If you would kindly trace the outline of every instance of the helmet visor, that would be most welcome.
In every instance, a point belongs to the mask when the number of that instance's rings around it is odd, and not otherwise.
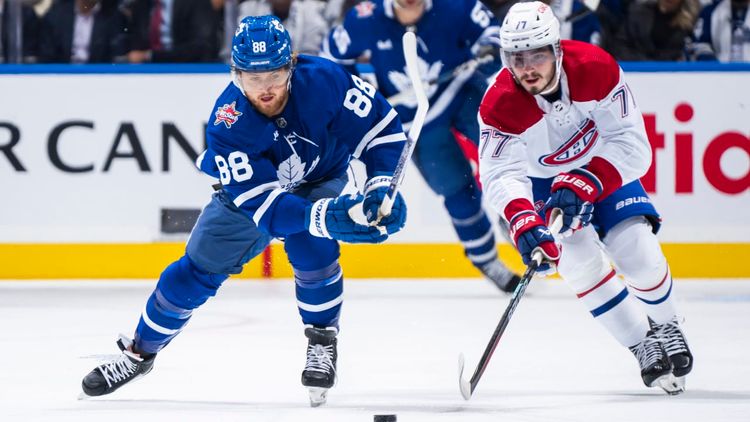
[[[286,85],[291,75],[291,66],[284,66],[284,67],[270,71],[252,72],[240,71],[240,79],[245,90],[258,91]]]
[[[552,46],[545,46],[536,49],[520,51],[503,51],[503,60],[506,66],[512,69],[525,69],[531,67],[539,67],[556,59]]]

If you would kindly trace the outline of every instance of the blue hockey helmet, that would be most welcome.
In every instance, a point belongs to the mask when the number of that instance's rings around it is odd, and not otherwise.
[[[235,32],[232,44],[232,63],[235,69],[243,71],[260,72],[274,70],[290,64],[292,58],[291,37],[277,17],[272,15],[250,16],[243,18]]]

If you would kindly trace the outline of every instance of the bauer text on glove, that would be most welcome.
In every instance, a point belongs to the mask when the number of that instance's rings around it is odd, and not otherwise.
[[[518,212],[510,221],[510,235],[523,259],[524,264],[528,265],[531,263],[533,253],[538,250],[542,253],[543,257],[542,264],[538,266],[537,271],[539,274],[554,273],[554,267],[560,259],[560,251],[550,230],[544,223],[542,217],[532,210]]]
[[[544,213],[548,223],[553,209],[559,209],[562,213],[563,223],[559,234],[566,236],[588,225],[592,221],[595,201],[601,196],[603,188],[599,179],[592,173],[584,169],[575,169],[565,173],[560,173],[554,180],[551,187],[551,195],[544,207]]]

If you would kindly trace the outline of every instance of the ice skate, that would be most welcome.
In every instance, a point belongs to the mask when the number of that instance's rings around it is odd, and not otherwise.
[[[321,328],[310,326],[306,326],[305,331],[305,336],[309,339],[308,343],[306,364],[301,377],[302,384],[308,388],[310,396],[310,403],[312,407],[318,407],[326,402],[328,390],[335,384],[336,378],[337,342],[336,337],[338,330],[334,327]]]
[[[651,324],[654,330],[663,344],[666,352],[673,367],[672,373],[673,377],[672,383],[680,390],[677,394],[685,390],[685,378],[687,374],[691,372],[693,363],[693,356],[689,348],[684,335],[680,327],[681,319],[675,316],[673,319],[663,324]]]
[[[644,339],[639,343],[634,346],[629,347],[630,351],[634,354],[638,361],[641,369],[641,376],[645,385],[649,387],[659,386],[670,394],[679,394],[678,387],[671,381],[672,377],[672,367],[668,357],[657,334],[653,331],[649,331]]]
[[[499,259],[494,259],[494,260],[478,267],[478,268],[486,278],[490,280],[497,288],[506,293],[513,293],[520,281],[520,277],[507,268]]]
[[[82,387],[83,391],[82,398],[98,396],[109,394],[126,384],[130,382],[138,379],[147,374],[152,370],[156,354],[144,359],[132,349],[133,341],[121,334],[116,343],[122,352],[116,359],[102,364],[95,368],[82,379]]]

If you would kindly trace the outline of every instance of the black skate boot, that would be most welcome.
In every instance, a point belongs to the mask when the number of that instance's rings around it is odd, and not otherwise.
[[[673,367],[672,373],[674,377],[674,382],[683,392],[685,387],[685,376],[691,372],[693,363],[693,356],[689,348],[684,335],[680,327],[681,319],[675,316],[673,319],[663,324],[656,324],[652,322],[652,328],[659,337],[670,360]]]
[[[641,376],[645,385],[649,387],[658,386],[665,390],[668,394],[677,394],[680,392],[675,392],[676,387],[670,383],[672,367],[660,340],[655,332],[649,331],[644,339],[639,343],[629,348],[638,360],[641,370]]]
[[[336,378],[337,342],[336,337],[338,330],[334,327],[329,327],[321,328],[308,325],[305,329],[305,335],[308,339],[307,358],[306,364],[301,377],[302,384],[309,388],[311,407],[317,407],[326,402],[327,396],[327,391],[335,384]]]
[[[506,293],[513,293],[520,281],[520,277],[507,268],[499,259],[494,259],[494,260],[477,267],[487,279],[489,279],[497,288]]]
[[[117,342],[122,354],[115,359],[99,366],[86,375],[82,382],[83,395],[91,397],[105,395],[113,392],[124,385],[145,375],[152,370],[154,361],[156,355],[152,355],[147,358],[143,358],[139,354],[132,352],[133,341],[121,334]]]

